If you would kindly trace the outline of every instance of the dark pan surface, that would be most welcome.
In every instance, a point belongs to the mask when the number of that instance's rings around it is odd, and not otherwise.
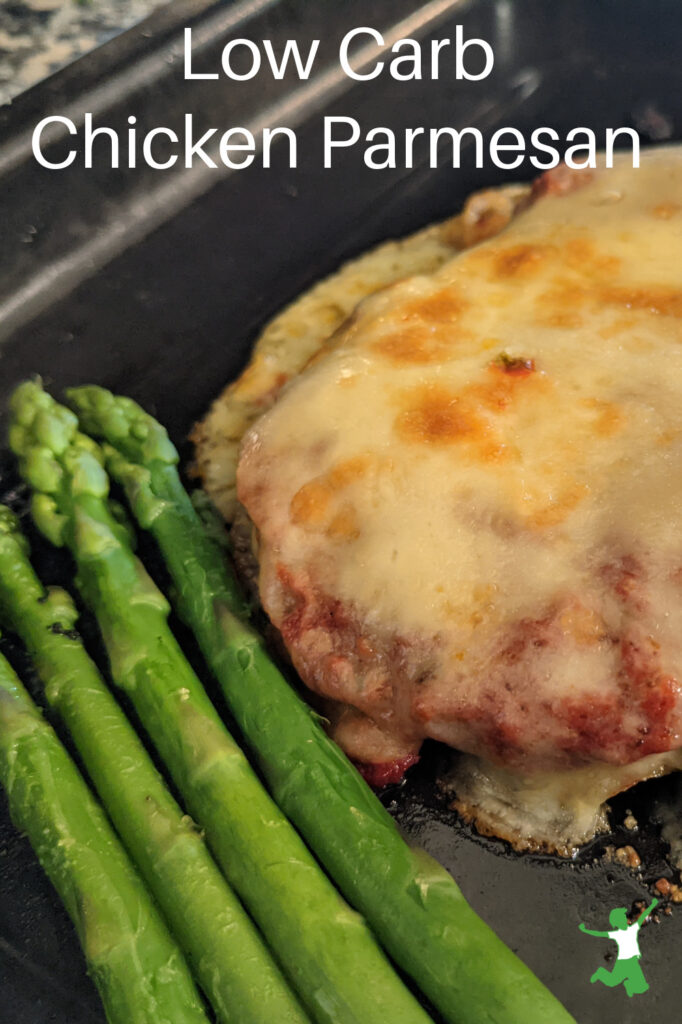
[[[503,172],[489,166],[368,172],[358,151],[348,151],[331,170],[321,170],[321,113],[355,115],[365,127],[476,125],[488,132],[510,124],[529,134],[539,124],[556,128],[638,126],[644,138],[682,138],[682,76],[678,4],[579,0],[556,5],[537,0],[428,4],[364,0],[336,5],[262,1],[242,4],[178,4],[26,95],[0,115],[0,333],[0,417],[4,434],[6,399],[18,380],[38,372],[55,391],[68,384],[96,382],[136,397],[165,422],[184,453],[186,432],[227,380],[239,372],[258,328],[275,310],[345,258],[455,210],[472,189],[504,180]],[[450,867],[475,908],[561,998],[582,1024],[680,1020],[682,909],[647,927],[641,940],[650,992],[638,998],[588,983],[609,945],[579,934],[579,920],[602,929],[611,908],[649,897],[651,883],[670,872],[652,807],[676,799],[672,781],[641,786],[613,804],[614,834],[598,839],[572,863],[512,854],[501,843],[482,839],[458,821],[435,785],[445,754],[434,744],[404,786],[384,795],[406,833]],[[352,26],[370,24],[385,31],[406,17],[412,19],[409,34],[451,36],[457,23],[494,44],[497,68],[485,83],[458,83],[451,77],[402,85],[384,77],[366,85],[326,79],[307,84],[258,78],[253,83],[182,83],[179,28],[193,21],[205,66],[218,67],[219,52],[228,37],[323,39],[319,69],[332,65],[339,38]],[[40,170],[26,149],[26,132],[44,112],[69,109],[91,110],[106,124],[122,124],[132,111],[148,124],[175,124],[185,111],[195,111],[207,126],[265,123],[298,126],[299,167],[209,174],[69,169],[58,173]],[[3,796],[0,800],[0,1023],[12,1024],[93,1024],[104,1020],[72,930],[27,843],[10,825]],[[34,538],[38,566],[46,582],[68,581],[68,560]],[[644,860],[640,876],[601,857],[606,845],[634,845]],[[0,454],[0,495],[20,508],[23,500],[9,455]],[[643,825],[634,836],[620,826],[630,807]],[[21,668],[21,654],[6,637],[0,647]],[[505,178],[529,178],[532,169],[522,167]]]

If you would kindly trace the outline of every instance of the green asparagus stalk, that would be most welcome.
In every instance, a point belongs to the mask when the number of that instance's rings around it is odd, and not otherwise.
[[[167,624],[168,604],[130,549],[128,533],[112,515],[107,501],[108,481],[96,443],[78,433],[76,416],[49,397],[35,381],[19,386],[11,402],[10,445],[19,456],[21,472],[34,489],[32,508],[37,526],[55,543],[69,545],[77,563],[77,583],[84,600],[96,615],[109,656],[113,678],[129,696],[145,728],[167,766],[190,812],[203,828],[219,864],[254,917],[297,991],[319,1024],[424,1024],[429,1018],[392,969],[361,916],[345,904],[292,827],[265,791],[238,745],[233,740],[182,653]]]
[[[41,864],[59,894],[77,930],[90,973],[99,991],[109,1024],[209,1024],[186,965],[143,884],[117,840],[105,816],[69,756],[7,662],[0,655],[0,781],[7,791],[11,816],[16,827],[27,834]]]
[[[195,974],[222,1024],[261,1024],[264,1020],[287,1024],[304,1024],[308,1020],[279,971],[253,925],[217,867],[196,828],[174,800],[128,720],[105,685],[76,632],[77,611],[68,594],[58,588],[44,589],[30,564],[26,541],[12,512],[0,504],[0,619],[24,641],[44,685],[47,699],[67,727],[91,779],[122,840],[161,907]]]
[[[177,474],[178,455],[162,426],[132,401],[96,387],[83,387],[67,392],[85,431],[106,439],[107,465],[112,476],[122,484],[138,522],[155,536],[174,583],[178,611],[194,633],[207,660],[279,806],[294,823],[352,905],[362,912],[389,953],[449,1021],[465,1024],[560,1024],[573,1018],[468,905],[451,875],[422,851],[409,848],[381,803],[272,662],[261,637],[245,621],[245,604],[227,561],[207,532]]]

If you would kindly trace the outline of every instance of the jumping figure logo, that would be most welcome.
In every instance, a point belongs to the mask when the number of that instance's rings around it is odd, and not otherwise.
[[[611,971],[600,965],[590,978],[591,983],[599,981],[611,988],[623,984],[628,997],[647,992],[649,987],[640,965],[640,953],[638,941],[638,931],[646,919],[658,904],[658,900],[654,898],[649,906],[643,910],[635,922],[629,925],[626,910],[623,906],[610,911],[609,922],[614,930],[608,931],[599,931],[588,929],[583,922],[579,925],[580,931],[593,936],[611,938],[618,945],[618,953],[616,963]]]

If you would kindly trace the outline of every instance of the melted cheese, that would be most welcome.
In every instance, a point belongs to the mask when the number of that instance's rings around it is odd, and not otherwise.
[[[657,680],[676,709],[666,739],[643,753],[680,747],[679,684],[682,674],[682,472],[682,166],[678,150],[649,152],[637,171],[625,163],[589,175],[573,193],[542,196],[501,234],[455,257],[433,275],[409,278],[366,299],[332,345],[285,389],[275,405],[247,433],[239,473],[240,496],[261,534],[261,592],[266,609],[279,626],[285,611],[277,594],[277,568],[285,566],[349,609],[369,639],[393,636],[428,651],[429,678],[377,716],[401,718],[403,733],[431,736],[478,754],[481,740],[468,732],[476,691],[486,688],[503,656],[512,661],[514,630],[524,623],[553,622],[554,642],[538,643],[526,699],[518,679],[500,695],[500,719],[509,724],[530,772],[554,767],[554,747],[561,738],[556,764],[571,762],[570,730],[588,740],[574,749],[575,761],[637,762],[637,741],[624,746],[596,734],[603,699],[619,706],[620,724],[629,737],[649,734],[657,705],[629,703],[621,642],[635,623],[651,662],[627,671]],[[558,731],[546,727],[561,699],[574,717]],[[646,595],[631,592],[630,563],[638,565],[646,581]],[[615,564],[623,578],[608,577]]]
[[[499,238],[455,259],[433,278],[413,278],[369,299],[334,351],[297,379],[272,412],[259,421],[252,441],[266,446],[293,515],[286,542],[293,558],[310,555],[320,536],[337,535],[339,549],[328,549],[327,582],[343,597],[410,633],[416,629],[434,632],[456,621],[465,634],[476,627],[476,618],[531,614],[561,586],[579,588],[584,569],[573,553],[597,548],[616,533],[678,551],[682,475],[677,471],[682,447],[682,178],[678,159],[661,152],[649,157],[640,169],[616,168],[570,195],[540,201]],[[536,373],[518,377],[498,370],[493,360],[501,353],[535,360]],[[323,491],[326,507],[302,516],[301,504],[312,491]],[[338,516],[356,516],[361,530],[334,530]],[[361,458],[366,471],[348,475],[342,467]]]
[[[567,857],[574,856],[580,846],[600,832],[608,831],[607,799],[643,780],[657,777],[682,769],[682,751],[675,751],[662,755],[653,755],[627,766],[595,764],[562,772],[540,773],[531,776],[515,774],[468,755],[459,758],[442,782],[444,789],[453,791],[453,805],[466,820],[473,821],[481,833],[506,839],[519,851],[554,852]],[[676,808],[664,837],[671,845],[673,863],[682,868],[682,851],[679,838],[679,822]]]

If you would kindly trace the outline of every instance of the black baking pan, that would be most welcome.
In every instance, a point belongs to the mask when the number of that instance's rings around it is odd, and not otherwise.
[[[343,3],[264,0],[217,4],[181,0],[0,110],[0,424],[4,437],[6,400],[19,379],[38,372],[57,393],[63,386],[93,381],[135,397],[165,422],[186,457],[186,433],[222,387],[242,367],[257,331],[267,318],[316,279],[381,239],[402,234],[454,212],[472,189],[535,174],[527,163],[507,174],[491,165],[478,169],[463,149],[463,165],[374,171],[365,168],[360,148],[339,153],[331,170],[322,167],[321,122],[324,113],[356,117],[363,127],[478,126],[487,135],[502,126],[515,126],[527,135],[540,124],[564,133],[572,127],[637,127],[644,143],[682,138],[682,14],[676,1],[571,0],[559,5],[540,0],[438,0],[425,4],[395,0],[347,0]],[[671,780],[642,785],[612,804],[613,832],[594,841],[572,861],[511,853],[503,843],[482,838],[458,820],[437,784],[447,754],[434,744],[404,784],[383,794],[410,840],[425,846],[452,871],[475,908],[550,987],[582,1024],[681,1020],[682,906],[647,927],[642,944],[650,992],[635,998],[588,982],[609,946],[579,933],[580,920],[602,929],[612,907],[650,898],[652,882],[672,874],[660,834],[659,811],[677,799]],[[24,839],[11,827],[4,798],[0,803],[0,1022],[6,1024],[95,1024],[104,1018],[68,920]],[[179,126],[188,111],[205,127],[288,125],[298,132],[298,168],[292,169],[275,149],[270,170],[255,162],[247,171],[112,169],[103,150],[95,150],[95,166],[52,171],[39,167],[31,153],[31,128],[46,114],[65,114],[78,123],[86,110],[100,123],[123,130],[130,114],[146,127]],[[397,82],[386,76],[358,84],[338,72],[336,54],[340,38],[352,27],[371,24],[387,38],[453,37],[456,24],[493,44],[495,71],[483,82],[456,81],[453,64],[444,62],[439,80]],[[196,67],[219,70],[221,49],[230,38],[323,40],[311,79],[182,81],[183,29],[194,29]],[[39,570],[47,582],[68,582],[69,562],[34,537]],[[21,509],[25,498],[9,454],[0,453],[0,497]],[[638,873],[603,856],[606,847],[633,844],[643,860]],[[633,810],[641,826],[635,834],[622,828],[626,810]],[[6,637],[1,648],[21,669],[21,654]],[[50,153],[64,152],[65,139],[55,136]]]

